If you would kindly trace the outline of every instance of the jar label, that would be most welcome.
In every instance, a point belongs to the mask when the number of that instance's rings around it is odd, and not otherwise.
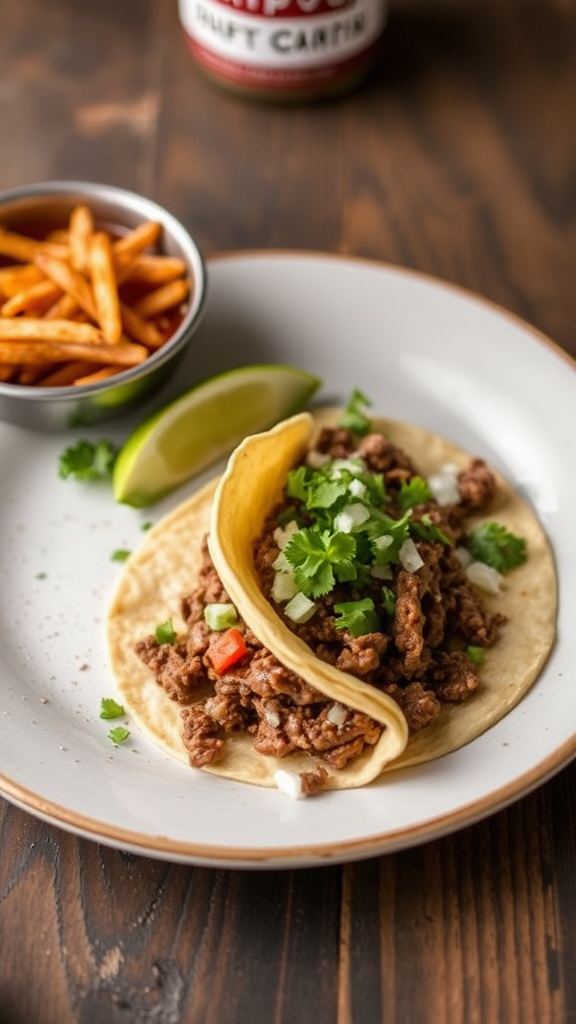
[[[179,0],[180,18],[194,54],[201,63],[215,71],[239,82],[279,78],[307,80],[310,74],[328,72],[335,67],[353,64],[376,44],[384,28],[386,0]]]

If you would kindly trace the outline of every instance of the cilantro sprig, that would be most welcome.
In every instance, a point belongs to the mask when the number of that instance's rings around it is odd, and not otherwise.
[[[106,720],[115,719],[121,717],[125,714],[125,710],[123,706],[117,702],[114,698],[102,698],[101,703],[100,718]]]
[[[111,441],[101,440],[96,443],[82,439],[67,448],[59,455],[58,466],[59,475],[63,480],[72,477],[79,481],[90,481],[105,480],[110,478],[116,457],[117,451]]]
[[[176,640],[176,632],[174,628],[172,619],[170,618],[164,622],[157,625],[154,631],[154,636],[159,645],[170,644],[174,644]]]
[[[355,638],[378,630],[380,626],[377,612],[372,598],[368,597],[359,600],[334,604],[334,611],[338,614],[335,623],[337,628],[346,630]]]
[[[482,524],[467,534],[466,546],[475,559],[485,563],[500,572],[504,574],[525,563],[527,559],[526,540],[511,533],[502,523],[491,521]]]
[[[306,596],[313,599],[326,595],[333,589],[336,582],[352,582],[357,580],[359,569],[355,562],[357,547],[355,539],[352,535],[313,526],[300,530],[292,535],[284,550],[285,557],[295,571],[295,580],[298,587]]]
[[[354,389],[339,422],[339,426],[350,430],[359,437],[365,436],[371,428],[371,420],[365,414],[365,408],[369,408],[372,404],[370,400],[363,392],[358,389]]]

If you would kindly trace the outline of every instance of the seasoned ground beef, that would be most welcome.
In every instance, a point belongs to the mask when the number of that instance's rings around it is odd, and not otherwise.
[[[488,612],[479,593],[467,581],[454,549],[463,542],[466,515],[486,508],[495,496],[495,477],[483,461],[475,458],[456,476],[461,500],[456,504],[442,506],[431,500],[414,509],[414,519],[425,519],[439,528],[449,544],[422,539],[417,548],[424,564],[415,572],[395,565],[386,584],[394,591],[396,599],[393,617],[379,616],[386,629],[359,637],[337,627],[334,604],[370,594],[378,607],[382,580],[369,582],[361,594],[338,584],[330,594],[315,601],[317,609],[310,621],[298,624],[285,617],[281,604],[274,606],[289,627],[324,660],[376,686],[399,702],[412,733],[436,721],[443,704],[464,701],[478,687],[477,669],[465,650],[466,646],[488,647],[495,642],[506,617]],[[410,480],[417,472],[409,456],[379,434],[369,434],[358,443],[349,430],[325,428],[320,433],[317,450],[340,460],[362,455],[368,470],[382,474],[391,507],[402,481]],[[271,601],[275,572],[273,564],[279,553],[274,531],[290,505],[288,498],[270,514],[255,547],[255,562],[264,591]]]
[[[290,627],[321,659],[383,691],[398,703],[412,732],[434,725],[444,703],[460,703],[476,690],[478,682],[475,666],[465,646],[487,647],[496,641],[505,617],[490,614],[467,581],[455,550],[462,541],[466,514],[484,508],[494,497],[495,482],[484,461],[475,458],[457,477],[461,501],[444,507],[430,499],[413,510],[414,519],[436,526],[444,539],[422,539],[417,548],[423,564],[413,571],[395,563],[385,584],[396,594],[393,615],[382,612],[382,579],[370,580],[360,594],[349,585],[339,584],[327,595],[316,600],[315,614],[306,622],[294,624],[277,604],[276,609]],[[205,767],[222,756],[228,735],[240,731],[250,734],[257,752],[281,758],[297,750],[309,751],[337,771],[379,740],[383,727],[365,715],[329,700],[279,662],[241,622],[247,652],[231,667],[219,673],[214,670],[211,649],[221,634],[210,629],[204,618],[205,605],[230,602],[203,543],[202,564],[195,590],[181,599],[181,612],[187,632],[173,644],[161,644],[152,636],[138,642],[136,652],[171,699],[182,705],[183,741],[193,767]],[[378,434],[369,434],[358,442],[348,430],[323,428],[316,444],[317,457],[345,459],[361,455],[369,471],[383,475],[388,505],[400,517],[398,489],[417,474],[410,456]],[[273,603],[274,564],[279,552],[275,531],[290,503],[288,498],[269,515],[253,553],[264,593]],[[334,604],[357,599],[370,593],[379,611],[380,629],[358,636],[338,627]],[[326,785],[327,769],[315,768],[301,776],[304,792],[309,795]]]

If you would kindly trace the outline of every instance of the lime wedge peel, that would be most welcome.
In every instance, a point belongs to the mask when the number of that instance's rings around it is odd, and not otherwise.
[[[141,508],[151,505],[182,483],[231,452],[245,436],[266,429],[303,408],[321,384],[320,378],[306,371],[283,364],[260,364],[230,370],[201,382],[172,401],[140,424],[123,445],[116,460],[113,473],[113,488],[116,501]]]

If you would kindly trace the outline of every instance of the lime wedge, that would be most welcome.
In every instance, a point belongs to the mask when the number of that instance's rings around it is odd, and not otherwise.
[[[200,383],[171,402],[138,426],[119,451],[113,471],[113,489],[116,500],[136,507],[151,505],[186,480],[233,450],[245,436],[267,429],[280,420],[300,410],[321,384],[320,379],[305,371],[285,365],[263,364],[249,366],[225,372]]]

